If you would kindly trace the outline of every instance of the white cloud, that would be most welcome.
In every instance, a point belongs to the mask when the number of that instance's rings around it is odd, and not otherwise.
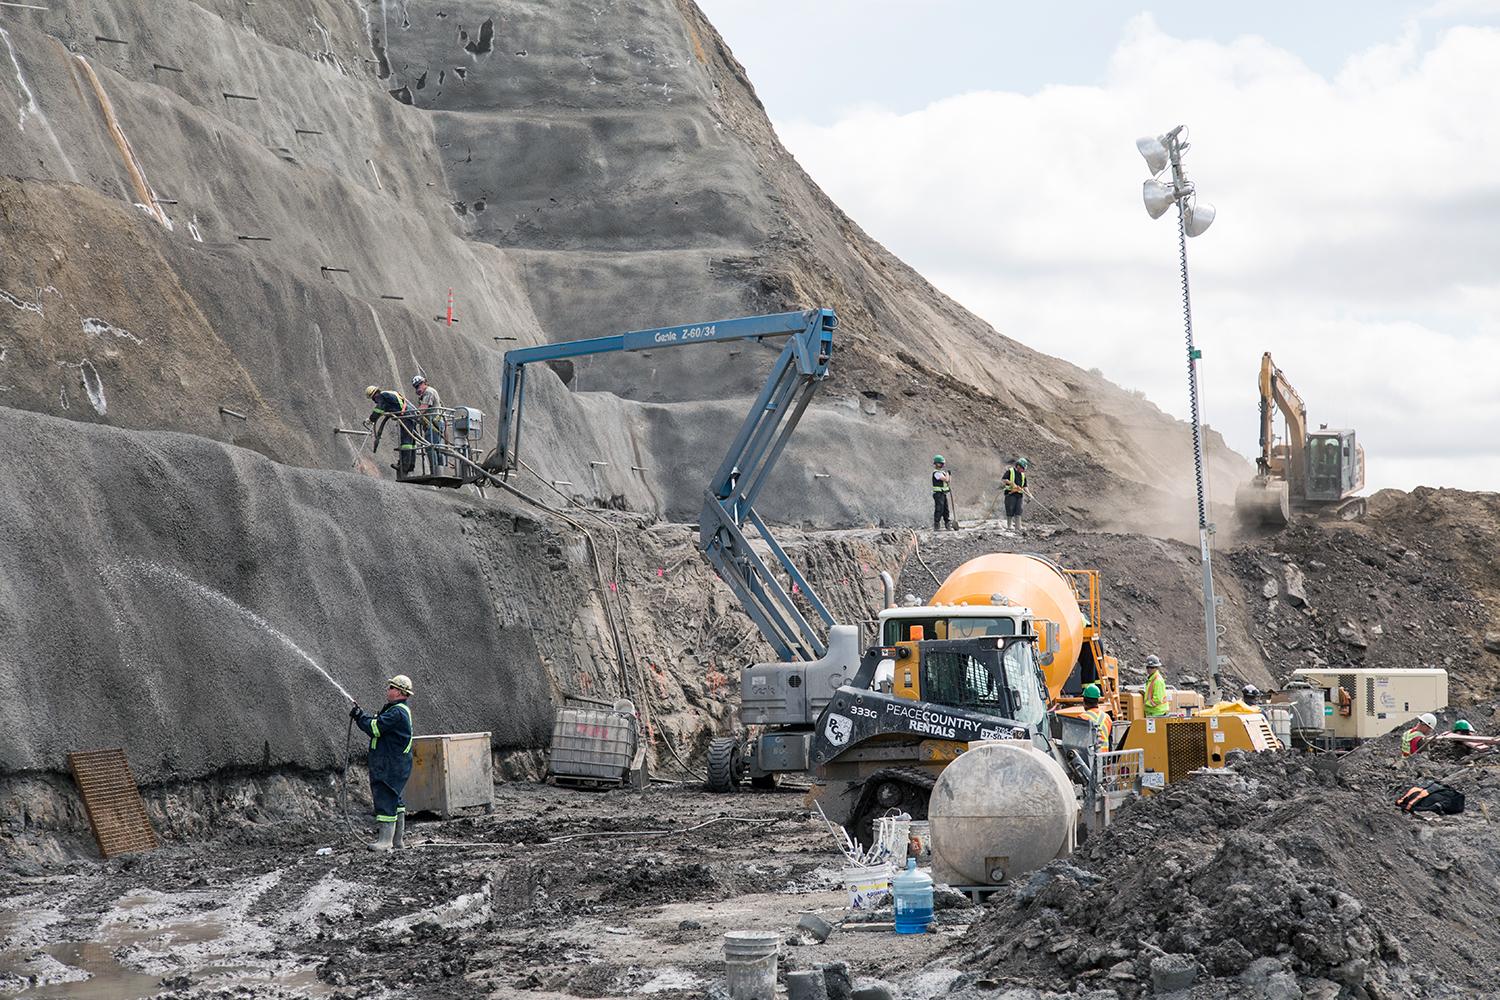
[[[1142,390],[1179,417],[1187,414],[1174,216],[1150,222],[1138,199],[1146,169],[1133,148],[1136,136],[1187,122],[1193,143],[1187,168],[1220,215],[1208,234],[1190,243],[1196,332],[1204,352],[1204,417],[1247,455],[1256,449],[1255,377],[1261,351],[1268,349],[1303,394],[1314,422],[1356,427],[1368,453],[1371,486],[1411,486],[1417,469],[1428,483],[1500,490],[1500,114],[1500,29],[1453,26],[1426,40],[1415,22],[1398,39],[1356,55],[1331,79],[1265,41],[1251,36],[1228,44],[1168,37],[1145,15],[1130,24],[1099,87],[1049,87],[1032,94],[985,92],[952,97],[905,116],[862,109],[827,127],[779,121],[781,137],[818,182],[868,231],[1006,334]]]

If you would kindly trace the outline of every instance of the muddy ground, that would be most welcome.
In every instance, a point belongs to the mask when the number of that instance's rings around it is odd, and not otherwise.
[[[722,933],[735,928],[783,932],[782,970],[846,961],[855,976],[882,976],[907,982],[918,996],[952,983],[936,955],[959,939],[977,910],[945,909],[940,932],[922,936],[839,930],[824,944],[805,942],[793,933],[804,910],[834,919],[843,914],[846,892],[835,886],[842,856],[798,789],[720,797],[690,785],[657,785],[644,793],[579,791],[523,782],[498,785],[495,813],[408,825],[415,847],[390,855],[373,856],[330,815],[322,824],[267,823],[114,861],[10,862],[0,878],[0,996],[96,998],[340,997],[549,998],[649,996],[672,1000],[710,996],[722,979]]]

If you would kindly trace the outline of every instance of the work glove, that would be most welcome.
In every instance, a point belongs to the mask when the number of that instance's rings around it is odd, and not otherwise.
[[[373,428],[374,424],[373,420],[366,418],[363,422],[363,426],[368,429]]]
[[[361,718],[364,713],[357,703],[353,703],[349,712],[350,718],[357,721]]]

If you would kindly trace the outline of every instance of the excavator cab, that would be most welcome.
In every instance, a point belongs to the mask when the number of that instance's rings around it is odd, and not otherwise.
[[[1356,443],[1354,430],[1329,430],[1324,428],[1307,435],[1307,481],[1306,498],[1311,501],[1333,502],[1342,500],[1364,487],[1363,451]]]

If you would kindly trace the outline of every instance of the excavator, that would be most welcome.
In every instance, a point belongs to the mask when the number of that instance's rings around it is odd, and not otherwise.
[[[1352,430],[1329,429],[1326,424],[1309,432],[1306,406],[1300,395],[1273,361],[1270,352],[1263,353],[1259,377],[1259,453],[1255,477],[1236,491],[1235,503],[1237,515],[1244,523],[1279,527],[1288,524],[1294,511],[1331,509],[1341,518],[1356,519],[1364,514],[1364,500],[1355,495],[1365,486],[1365,455]],[[1278,409],[1286,420],[1287,436],[1285,443],[1275,444],[1274,417]]]

